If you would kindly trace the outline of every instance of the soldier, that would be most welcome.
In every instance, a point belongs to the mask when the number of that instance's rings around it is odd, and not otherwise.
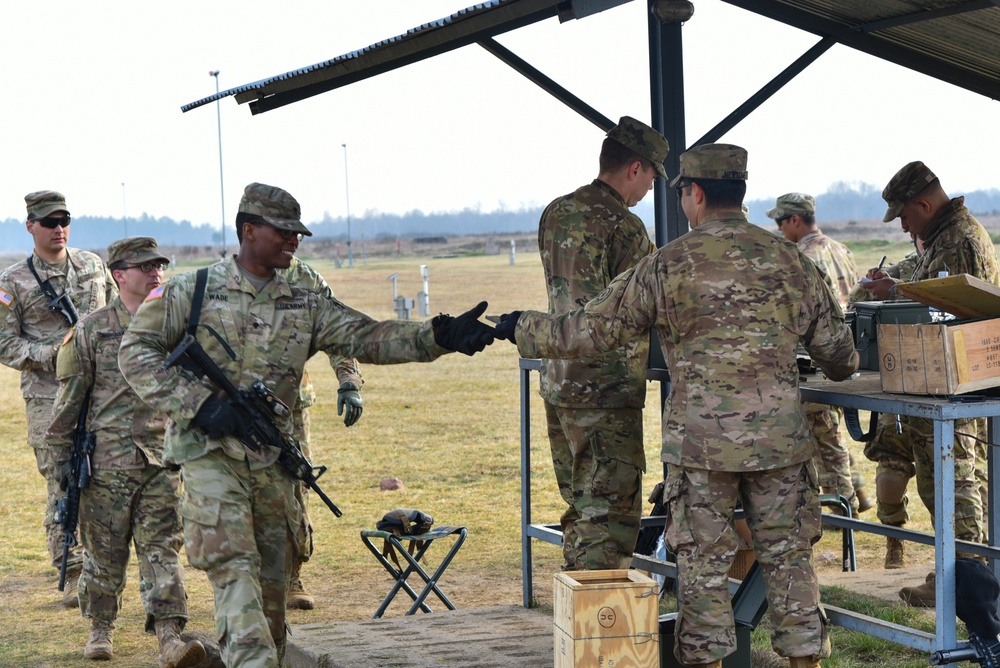
[[[300,574],[302,565],[311,557],[314,549],[313,530],[308,510],[309,488],[300,482],[296,486],[296,497],[302,507],[302,514],[306,539],[306,547],[293,562],[289,586],[286,597],[286,608],[310,610],[316,605],[314,599],[304,587]],[[355,359],[331,358],[331,364],[337,374],[340,385],[338,391],[338,414],[344,417],[345,426],[350,427],[360,419],[363,411],[363,402],[360,392],[363,381]],[[310,444],[310,423],[309,408],[316,402],[317,396],[307,371],[303,371],[303,376],[296,402],[292,412],[293,436],[307,459],[312,459]],[[333,293],[326,281],[307,264],[293,257],[291,267],[285,272],[288,281],[305,289],[318,292],[326,296],[333,297]],[[237,230],[239,239],[242,231]]]
[[[824,273],[828,283],[837,296],[841,306],[845,307],[851,290],[859,278],[851,251],[843,244],[823,234],[815,220],[815,200],[811,195],[793,192],[777,197],[776,206],[765,213],[768,217],[774,219],[782,235],[814,262]],[[843,412],[841,408],[809,402],[804,402],[804,411],[818,445],[817,456],[817,467],[820,472],[820,484],[825,493],[842,495],[850,503],[854,515],[870,509],[873,504],[862,491],[863,481],[860,474],[852,473],[856,466],[846,444],[839,435]]]
[[[865,445],[864,453],[867,458],[876,463],[876,489],[877,517],[881,523],[902,528],[909,519],[907,487],[908,482],[915,474],[914,459],[909,435],[905,430],[912,428],[911,417],[879,414],[875,436]],[[922,250],[920,239],[909,232],[916,249],[897,263],[892,264],[884,269],[888,276],[908,281],[919,263]],[[887,536],[884,569],[902,569],[905,565],[905,543],[900,539]],[[860,282],[852,289],[849,299],[848,308],[852,308],[855,302],[871,299],[864,283]]]
[[[124,377],[144,401],[157,406],[170,417],[165,461],[181,466],[185,484],[181,510],[184,521],[186,552],[191,565],[206,571],[215,593],[215,620],[225,665],[247,668],[276,668],[284,659],[286,592],[293,562],[306,546],[301,507],[295,497],[295,482],[279,461],[276,447],[247,448],[245,427],[230,398],[183,367],[163,367],[193,321],[196,339],[234,385],[246,390],[259,381],[286,405],[294,405],[305,363],[316,352],[380,364],[433,360],[453,349],[471,355],[493,342],[492,328],[478,321],[486,302],[457,317],[440,315],[428,322],[377,321],[333,299],[290,283],[282,270],[289,268],[301,236],[311,234],[301,221],[299,203],[284,190],[254,182],[246,187],[235,220],[242,236],[238,255],[207,268],[207,285],[196,294],[197,272],[177,275],[149,294],[123,338],[118,361]],[[274,414],[276,424],[286,435],[292,431],[290,416]],[[197,314],[191,305],[201,300]]]
[[[917,161],[907,164],[896,173],[881,193],[888,206],[884,223],[899,218],[903,229],[920,237],[924,250],[910,280],[916,281],[951,274],[968,274],[995,285],[1000,285],[1000,267],[990,235],[964,206],[964,197],[950,198],[937,177],[923,162]],[[982,543],[986,536],[983,520],[985,512],[981,477],[986,455],[985,446],[979,439],[986,433],[985,419],[955,421],[954,455],[955,463],[955,523],[956,539]],[[918,492],[933,518],[934,493],[933,423],[927,419],[911,418],[908,431],[914,458]],[[899,298],[896,286],[900,281],[875,268],[868,271],[866,288],[879,300]],[[899,594],[902,599],[917,607],[933,607],[935,603],[934,570],[919,586],[901,588]],[[896,482],[905,490],[905,482],[901,478]]]
[[[38,470],[47,482],[47,499],[44,522],[51,563],[58,570],[62,567],[63,537],[61,527],[54,519],[55,504],[59,498],[59,474],[52,451],[45,440],[44,434],[50,423],[52,406],[58,385],[55,375],[56,354],[60,343],[75,319],[105,305],[115,293],[116,288],[101,258],[93,253],[68,247],[71,218],[64,196],[56,191],[47,190],[29,193],[25,198],[27,209],[26,229],[34,237],[34,250],[28,258],[9,267],[0,276],[0,363],[21,370],[21,390],[25,400],[28,429],[28,443],[34,450]],[[78,548],[72,548],[67,559],[67,585],[62,601],[67,608],[78,605],[75,587],[83,560]],[[65,294],[61,311],[54,305],[53,298]]]
[[[182,526],[179,512],[181,474],[162,463],[166,416],[145,405],[124,382],[117,365],[120,340],[132,317],[149,292],[160,285],[169,260],[159,252],[155,238],[131,237],[114,242],[108,249],[108,264],[120,293],[110,304],[83,317],[62,343],[57,363],[59,385],[46,437],[63,469],[67,468],[78,416],[88,401],[86,425],[97,441],[91,460],[91,485],[81,491],[79,515],[80,536],[86,554],[79,584],[80,609],[84,617],[91,619],[91,632],[83,656],[94,661],[112,659],[112,630],[119,613],[130,556],[130,542],[134,542],[140,570],[140,591],[146,614],[146,631],[158,635],[160,668],[180,668],[196,664],[205,658],[205,650],[198,641],[185,643],[178,637],[188,618],[183,568],[177,555],[182,544]]]
[[[645,370],[649,342],[636,340],[618,350],[579,360],[542,360],[539,390],[544,402],[551,453],[560,493],[567,506],[562,518],[564,570],[629,568],[641,520],[641,482],[645,467],[642,415],[646,389]],[[598,176],[593,182],[553,201],[542,213],[537,239],[547,286],[549,313],[559,313],[579,308],[600,293],[617,276],[654,250],[642,220],[628,210],[645,197],[657,175],[667,178],[662,164],[668,153],[668,141],[655,130],[625,115],[602,142]]]
[[[721,668],[723,658],[735,649],[736,640],[727,574],[739,543],[733,524],[736,507],[742,501],[758,562],[764,573],[773,630],[772,646],[796,668],[817,667],[831,649],[812,562],[812,545],[820,536],[820,505],[812,457],[815,447],[799,399],[796,351],[800,342],[831,379],[847,379],[857,368],[859,359],[839,305],[816,265],[789,244],[746,220],[739,207],[746,190],[746,150],[725,143],[698,146],[680,156],[680,174],[672,181],[693,230],[640,261],[582,309],[559,315],[528,312],[503,315],[495,337],[515,340],[523,357],[581,357],[615,349],[656,329],[674,383],[663,414],[663,461],[669,463],[664,493],[667,507],[666,541],[677,557],[679,617],[675,654],[682,665]]]

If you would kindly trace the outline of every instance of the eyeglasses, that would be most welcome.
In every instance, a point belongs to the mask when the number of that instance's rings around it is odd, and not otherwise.
[[[775,219],[777,226],[780,229],[784,223],[786,221],[792,217],[790,216],[786,216]]]
[[[138,269],[144,273],[149,273],[155,270],[162,272],[169,266],[168,262],[159,261],[161,262],[152,262],[135,265],[128,265],[123,268],[126,269]]]
[[[303,238],[303,234],[280,228],[274,226],[264,222],[255,222],[254,225],[268,227],[278,234],[283,240],[289,240],[294,237],[300,242]]]
[[[71,217],[67,215],[63,217],[52,217],[38,218],[33,221],[39,224],[46,229],[55,229],[56,227],[60,227],[64,228],[69,226],[71,222]]]
[[[678,194],[682,194],[684,189],[689,188],[694,182],[682,182],[674,187],[678,192]]]

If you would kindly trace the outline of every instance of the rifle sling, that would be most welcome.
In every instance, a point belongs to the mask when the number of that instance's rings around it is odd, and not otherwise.
[[[59,298],[51,284],[50,280],[47,279],[43,282],[36,270],[34,265],[32,256],[29,255],[27,259],[27,265],[39,286],[45,294],[50,300],[55,300]]]

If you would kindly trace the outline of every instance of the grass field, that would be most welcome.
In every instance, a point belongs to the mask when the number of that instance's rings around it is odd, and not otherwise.
[[[446,590],[459,608],[521,603],[518,358],[515,347],[500,341],[475,358],[451,354],[434,363],[363,367],[365,410],[359,423],[347,430],[336,415],[336,380],[322,354],[308,364],[320,398],[312,413],[314,461],[331,467],[320,483],[345,514],[337,520],[320,505],[311,507],[317,542],[316,554],[302,575],[317,600],[315,612],[291,611],[290,623],[370,618],[391,582],[359,541],[358,531],[372,527],[387,509],[412,506],[433,514],[438,524],[462,524],[469,528],[469,541],[446,575]],[[42,526],[44,487],[24,438],[26,430],[17,372],[0,367],[0,449],[5,464],[0,468],[0,519],[5,531],[0,547],[0,667],[87,666],[81,655],[89,627],[76,611],[60,607],[55,572],[47,563]],[[482,299],[490,301],[489,314],[527,308],[544,309],[546,304],[541,267],[535,252],[521,252],[512,267],[506,255],[487,256],[380,258],[338,269],[328,260],[313,261],[343,301],[378,318],[393,318],[390,275],[398,272],[398,293],[413,298],[422,287],[419,265],[429,265],[431,313],[460,313]],[[133,565],[115,638],[115,666],[130,668],[155,664],[155,638],[141,633],[143,615],[137,592],[137,572]],[[544,437],[542,406],[537,399],[532,402],[532,500],[535,521],[557,521],[561,508]],[[835,628],[833,666],[925,666],[927,658]],[[202,573],[188,569],[190,628],[212,632],[212,594]],[[651,382],[645,415],[646,448],[650,471],[646,488],[651,487],[659,473],[659,386]],[[551,575],[561,562],[557,547],[537,543],[535,565],[536,591],[540,604],[549,603]],[[860,242],[852,244],[862,271],[887,254],[892,262],[909,252],[907,245]],[[858,534],[860,568],[881,568],[883,539]],[[927,515],[914,495],[912,528],[930,530]],[[379,480],[393,476],[401,478],[407,488],[401,492],[379,492]],[[836,534],[823,538],[816,553],[838,553],[840,537]],[[874,495],[872,466],[854,449]],[[913,547],[914,559],[930,559],[929,549]],[[402,615],[397,603],[386,616]],[[308,244],[299,253],[309,262]]]

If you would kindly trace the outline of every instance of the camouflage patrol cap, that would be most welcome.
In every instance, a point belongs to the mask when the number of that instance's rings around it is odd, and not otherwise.
[[[669,152],[668,140],[660,133],[649,126],[629,116],[622,116],[618,124],[608,131],[607,137],[622,145],[642,157],[652,162],[659,176],[668,179],[663,163]]]
[[[747,152],[744,148],[729,144],[705,144],[694,147],[680,156],[680,172],[670,183],[670,187],[676,187],[682,178],[694,179],[731,180],[747,180],[749,174],[746,170],[747,162]]]
[[[766,214],[769,218],[775,219],[784,218],[793,215],[814,214],[816,210],[814,197],[805,193],[792,193],[788,193],[777,198],[775,207],[767,211]]]
[[[280,188],[255,182],[247,185],[239,205],[238,212],[260,216],[267,224],[278,229],[285,230],[308,236],[313,235],[300,221],[301,214],[299,203],[286,191]]]
[[[40,218],[44,218],[57,211],[64,211],[67,215],[71,215],[69,211],[66,207],[65,197],[61,193],[51,190],[45,190],[29,193],[25,198],[27,208],[28,220],[35,220]]]
[[[882,198],[886,201],[888,208],[882,222],[889,222],[898,217],[904,205],[923,190],[927,186],[937,179],[936,175],[921,161],[915,161],[907,164],[896,173],[882,192]]]
[[[122,261],[132,264],[139,264],[156,261],[169,262],[169,259],[159,252],[156,238],[143,236],[136,236],[117,240],[108,247],[108,265]]]

